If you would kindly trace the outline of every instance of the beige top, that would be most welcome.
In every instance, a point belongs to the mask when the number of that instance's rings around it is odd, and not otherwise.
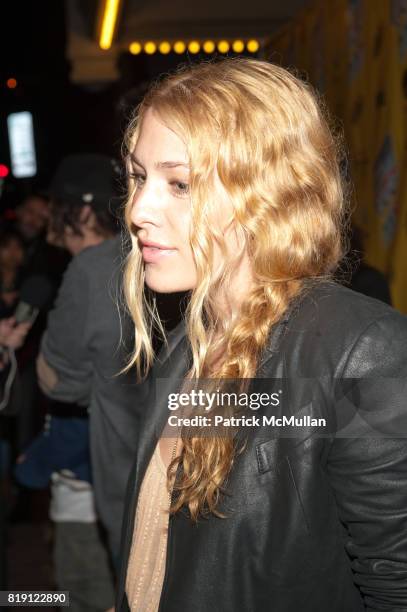
[[[131,548],[128,565],[126,583],[126,592],[131,612],[157,612],[159,605],[165,572],[168,529],[170,498],[167,482],[167,468],[163,461],[160,450],[160,444],[157,444],[142,483],[138,500]]]

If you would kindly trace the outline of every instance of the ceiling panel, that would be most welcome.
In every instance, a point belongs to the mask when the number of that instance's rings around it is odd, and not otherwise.
[[[119,35],[120,41],[126,42],[137,39],[150,38],[176,38],[232,36],[266,36],[286,22],[309,4],[309,0],[249,0],[245,2],[238,2],[231,0],[205,0],[205,2],[189,2],[185,0],[124,0]]]

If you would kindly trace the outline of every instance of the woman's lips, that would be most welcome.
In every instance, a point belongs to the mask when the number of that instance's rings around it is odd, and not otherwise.
[[[176,249],[170,249],[152,246],[142,246],[142,253],[143,259],[145,263],[155,263],[162,258],[174,253]]]

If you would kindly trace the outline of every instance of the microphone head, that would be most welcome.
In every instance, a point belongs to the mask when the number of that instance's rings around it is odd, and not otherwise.
[[[53,287],[49,280],[44,275],[33,275],[24,280],[21,286],[20,291],[19,301],[27,304],[35,308],[41,309],[48,303],[52,296],[53,292]]]

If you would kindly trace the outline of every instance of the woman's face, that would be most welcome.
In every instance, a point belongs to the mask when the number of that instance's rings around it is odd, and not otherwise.
[[[129,172],[137,185],[132,205],[131,218],[139,243],[145,265],[145,283],[154,291],[165,293],[188,291],[196,286],[196,270],[189,239],[191,212],[188,157],[185,145],[178,136],[161,122],[150,108],[142,121],[139,138],[132,153]]]
[[[187,291],[193,289],[197,282],[196,268],[190,243],[191,203],[189,180],[189,164],[186,146],[176,134],[162,123],[152,109],[149,109],[143,119],[138,140],[131,156],[131,166],[129,171],[137,186],[132,203],[131,220],[138,239],[145,265],[145,283],[154,291],[165,293]],[[214,194],[218,205],[214,218],[207,221],[221,233],[229,252],[233,254],[239,252],[241,245],[232,227],[233,208],[230,200],[215,172]],[[235,278],[233,297],[238,299],[238,294],[246,291],[251,279],[250,267],[247,254],[241,259]],[[214,253],[214,276],[221,267],[222,257],[219,247],[215,244]]]

